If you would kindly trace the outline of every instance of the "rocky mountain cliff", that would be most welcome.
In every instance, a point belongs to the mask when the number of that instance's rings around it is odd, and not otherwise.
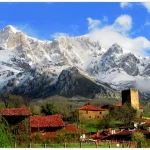
[[[103,96],[118,97],[114,90],[120,91],[127,88],[138,88],[141,92],[142,98],[150,98],[150,92],[149,86],[150,80],[150,57],[141,57],[131,53],[125,53],[123,49],[116,43],[111,46],[107,51],[99,42],[93,40],[87,35],[76,37],[60,37],[52,41],[42,41],[28,36],[9,25],[4,28],[0,33],[0,91],[3,92],[10,91],[18,94],[31,95],[37,97],[49,95],[58,93],[67,96],[74,96],[78,95],[91,97],[99,95]]]

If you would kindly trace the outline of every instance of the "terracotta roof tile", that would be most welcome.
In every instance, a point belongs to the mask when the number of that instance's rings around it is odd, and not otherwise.
[[[145,123],[150,123],[150,119],[145,119]]]
[[[122,106],[122,102],[115,104],[116,107],[121,107]]]
[[[122,106],[122,102],[115,104],[115,107],[121,107]],[[143,107],[141,106],[139,106],[139,109],[143,109]]]
[[[65,130],[68,132],[75,133],[79,132],[77,133],[87,133],[88,131],[77,126],[73,124],[68,124],[70,125],[66,125],[65,128]]]
[[[50,116],[32,116],[30,117],[30,121],[31,127],[61,127],[65,126],[65,124],[62,119],[61,116],[62,115],[52,115]]]
[[[133,132],[133,130],[125,130],[118,132],[117,135],[131,135]]]
[[[139,106],[139,109],[143,109],[143,107],[141,106]]]
[[[89,138],[96,139],[100,139],[104,137],[101,133],[102,132],[97,132],[97,133],[90,135]]]
[[[150,134],[150,132],[149,132],[145,130],[135,129],[137,130],[125,130],[121,131],[115,135],[130,135],[135,132],[142,132],[144,134]]]
[[[79,110],[85,110],[98,111],[105,111],[107,109],[105,109],[91,105],[86,105],[81,107],[80,106]]]
[[[0,109],[0,115],[7,116],[27,116],[31,115],[31,112],[29,108],[7,108],[3,109]]]

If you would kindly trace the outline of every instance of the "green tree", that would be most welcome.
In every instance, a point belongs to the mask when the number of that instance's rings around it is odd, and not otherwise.
[[[123,106],[119,108],[115,108],[110,111],[110,116],[116,120],[124,122],[125,125],[131,125],[131,122],[136,118],[137,112],[135,109],[128,104],[124,104]]]
[[[35,105],[30,105],[30,110],[31,108],[32,115],[40,115],[41,113],[41,106],[39,105],[33,104]]]
[[[47,103],[41,106],[41,111],[46,115],[52,115],[56,113],[56,108],[52,105],[54,104]]]
[[[144,134],[140,132],[134,132],[132,135],[132,141],[138,142],[137,143],[137,147],[140,148],[141,148],[143,144],[145,144],[146,139],[145,138]]]
[[[1,95],[0,99],[2,99],[0,100],[4,102],[6,99],[8,103],[8,108],[15,108],[26,107],[26,104],[24,103],[26,103],[23,97],[15,95],[9,94],[11,93],[8,93]]]
[[[72,112],[71,110],[70,115],[67,119],[68,122],[70,123],[74,123],[79,121],[79,120],[78,116],[79,118],[78,111],[76,110],[73,111]]]
[[[67,100],[63,99],[58,99],[60,100],[57,100],[53,102],[53,106],[55,107],[57,113],[62,115],[64,120],[66,121],[70,121],[68,120],[71,115],[72,108],[71,107]]]
[[[115,127],[115,125],[113,123],[113,117],[112,119],[111,115],[107,115],[103,117],[104,118],[100,120],[99,125],[99,129],[106,129]]]

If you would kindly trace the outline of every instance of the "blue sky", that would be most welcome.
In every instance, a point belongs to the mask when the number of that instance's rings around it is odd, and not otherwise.
[[[111,33],[110,37],[114,39],[114,41],[122,43],[122,46],[126,47],[126,49],[130,48],[140,54],[145,55],[149,55],[150,43],[149,44],[150,36],[149,32],[150,26],[150,3],[121,3],[111,2],[113,3],[105,2],[107,3],[97,2],[94,3],[90,2],[85,2],[83,3],[79,2],[72,3],[74,2],[50,3],[41,3],[43,2],[29,3],[2,3],[1,1],[0,6],[0,30],[7,25],[12,25],[18,29],[26,33],[27,35],[38,38],[42,40],[51,40],[56,37],[61,35],[76,36],[88,34],[95,38],[95,40],[104,38],[99,34],[104,34],[105,40],[101,42],[104,46],[108,47],[113,43],[105,44],[109,42],[106,40],[108,35],[106,34]],[[127,43],[123,43],[124,40],[128,41]],[[122,41],[117,41],[122,37]],[[136,51],[136,50],[139,46],[140,49]],[[135,46],[131,45],[132,42]]]

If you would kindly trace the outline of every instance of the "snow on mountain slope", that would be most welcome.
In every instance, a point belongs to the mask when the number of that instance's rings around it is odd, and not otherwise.
[[[106,51],[101,57],[97,59],[92,62],[91,63],[87,69],[88,72],[93,76],[94,76],[97,81],[103,81],[108,83],[114,88],[120,91],[127,88],[137,88],[144,92],[150,92],[149,88],[148,90],[148,85],[150,82],[150,57],[143,57],[137,56],[131,53],[124,53],[122,48],[117,44],[115,44]],[[147,83],[143,81],[145,81],[146,78]],[[142,86],[141,85],[144,83],[144,85]],[[142,87],[144,87],[145,85],[145,88]]]
[[[22,87],[22,90],[29,86],[30,87],[26,89],[29,91],[31,87],[36,86],[35,82],[43,79],[42,75],[46,78],[45,82],[49,82],[49,85],[52,85],[56,83],[60,73],[65,69],[69,67],[76,67],[83,71],[84,75],[88,74],[97,82],[105,82],[112,86],[111,87],[120,91],[126,88],[132,87],[137,88],[144,92],[150,92],[148,86],[150,82],[150,57],[145,57],[137,56],[132,53],[125,53],[123,48],[119,46],[119,42],[114,44],[107,50],[100,43],[89,38],[89,36],[87,35],[75,37],[65,37],[63,36],[58,38],[53,41],[43,41],[30,37],[26,35],[22,32],[9,25],[4,28],[0,33],[0,85],[1,83],[0,89],[5,90],[3,89],[16,89],[18,87]],[[140,86],[142,82],[146,85]]]

